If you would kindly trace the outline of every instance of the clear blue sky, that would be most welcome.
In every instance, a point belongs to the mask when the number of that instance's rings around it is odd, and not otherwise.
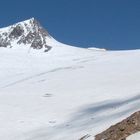
[[[86,47],[90,47],[94,46],[104,48],[116,50],[121,49],[135,49],[140,48],[140,0],[0,0],[0,27],[7,26],[14,23],[33,17],[39,20],[44,27],[50,32],[50,34],[58,40],[65,43],[77,46]]]

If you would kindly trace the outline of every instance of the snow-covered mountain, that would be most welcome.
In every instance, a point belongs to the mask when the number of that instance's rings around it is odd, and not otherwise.
[[[31,19],[21,22],[18,23],[5,28],[2,28],[0,31],[0,47],[14,47],[16,43],[18,46],[22,46],[24,45],[26,47],[30,47],[36,49],[40,49],[44,48],[45,50],[46,51],[51,49],[51,46],[49,46],[49,40],[54,40],[49,34],[40,24],[36,19],[32,18]]]
[[[62,46],[66,45],[57,41],[49,34],[47,30],[43,28],[39,22],[34,18],[31,18],[31,19],[17,23],[8,27],[7,27],[0,29],[0,47],[7,47],[11,48],[17,46],[18,44],[18,48],[20,47],[24,47],[29,49],[33,48],[34,49],[42,49],[46,52],[50,50],[54,46]],[[96,48],[89,48],[92,49],[96,50],[100,50],[102,49]]]
[[[134,112],[140,109],[140,74],[139,70],[140,66],[140,50],[124,51],[96,51],[96,49],[87,49],[79,48],[63,44],[57,41],[34,19],[29,19],[29,20],[15,24],[5,28],[0,29],[0,54],[1,58],[0,63],[0,139],[3,140],[78,140],[81,138],[84,140],[93,140],[95,135],[101,132],[112,125],[124,119]],[[48,52],[44,53],[45,49]]]

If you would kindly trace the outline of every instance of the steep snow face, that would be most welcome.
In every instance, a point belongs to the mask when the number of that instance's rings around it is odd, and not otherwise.
[[[140,65],[140,50],[130,51],[98,51],[73,47],[60,43],[55,40],[46,33],[46,40],[47,45],[52,47],[52,49],[46,53],[33,49],[28,50],[30,43],[25,44],[23,43],[19,44],[17,41],[23,37],[17,37],[17,39],[11,42],[13,49],[9,48],[0,47],[0,54],[1,58],[0,63],[0,139],[5,140],[77,140],[83,137],[87,140],[93,140],[95,135],[109,127],[113,124],[119,122],[127,117],[132,113],[140,109],[140,71],[139,73]],[[12,26],[1,30],[1,34],[8,30],[12,31]],[[22,24],[25,33],[29,33]],[[29,23],[31,21],[26,21],[21,24]]]
[[[33,18],[22,22],[20,22],[18,23],[5,28],[0,29],[0,47],[14,47],[16,43],[18,46],[22,46],[29,47],[36,49],[40,49],[44,48],[46,51],[51,49],[51,46],[49,46],[49,40],[53,40],[55,41],[49,34],[40,24],[38,21]]]

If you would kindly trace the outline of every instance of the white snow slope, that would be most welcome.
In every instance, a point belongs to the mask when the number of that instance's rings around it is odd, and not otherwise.
[[[0,140],[77,140],[86,135],[88,136],[87,140],[93,140],[96,134],[127,117],[132,113],[140,109],[140,50],[126,51],[98,51],[73,47],[58,43],[53,38],[51,44],[53,47],[50,51],[45,53],[37,50],[32,50],[28,51],[27,47],[19,47],[17,46],[13,48],[0,48],[0,57],[1,55],[0,64]]]
[[[140,132],[135,134],[134,134],[131,136],[126,139],[128,140],[139,140],[140,138]]]

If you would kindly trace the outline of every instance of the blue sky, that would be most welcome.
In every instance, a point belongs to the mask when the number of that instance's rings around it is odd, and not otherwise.
[[[0,9],[0,27],[6,26],[29,18],[34,17],[39,20],[44,27],[48,30],[53,37],[62,42],[73,45],[77,46],[86,47],[91,47],[93,46],[115,50],[124,49],[135,49],[140,48],[140,0],[1,0]]]

